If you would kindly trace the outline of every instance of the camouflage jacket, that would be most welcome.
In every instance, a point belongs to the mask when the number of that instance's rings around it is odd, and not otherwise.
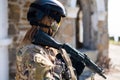
[[[63,57],[62,59],[58,52],[60,52],[53,48],[46,48],[41,46],[37,46],[33,44],[29,44],[31,45],[27,45],[19,49],[19,50],[16,55],[17,60],[16,65],[16,80],[76,80],[76,77],[75,77],[74,73],[70,60],[66,59],[69,57],[63,56],[61,57]],[[74,76],[74,77],[71,78],[71,76]]]

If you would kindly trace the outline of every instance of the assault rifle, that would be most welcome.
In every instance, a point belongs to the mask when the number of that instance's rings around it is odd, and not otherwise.
[[[76,61],[81,62],[82,62],[90,69],[94,72],[99,74],[101,76],[106,79],[106,78],[103,73],[103,69],[97,66],[86,54],[82,53],[76,49],[72,47],[67,44],[62,44],[57,42],[51,37],[42,31],[40,30],[38,30],[33,38],[33,41],[31,41],[35,44],[39,45],[40,44],[46,46],[54,47],[54,48],[58,49],[62,48],[66,50],[66,51],[70,56],[71,57]]]
[[[82,61],[84,63],[85,63],[86,66],[94,72],[99,74],[101,76],[106,79],[106,78],[103,74],[103,69],[97,66],[86,54],[82,53],[74,48],[70,46],[67,44],[63,44],[63,48],[65,49],[68,54],[70,54],[70,55],[73,59],[79,61],[77,62]]]

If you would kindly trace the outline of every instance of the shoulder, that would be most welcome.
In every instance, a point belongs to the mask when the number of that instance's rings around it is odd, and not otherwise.
[[[42,46],[38,46],[33,44],[28,44],[30,45],[25,45],[19,48],[16,54],[18,56],[20,56],[28,54],[41,53],[39,52],[44,51],[43,47]]]

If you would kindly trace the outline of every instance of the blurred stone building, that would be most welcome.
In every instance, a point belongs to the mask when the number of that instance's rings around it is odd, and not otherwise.
[[[61,25],[60,29],[55,38],[58,41],[64,43],[68,43],[79,50],[87,54],[92,60],[97,61],[100,65],[104,65],[104,67],[108,67],[109,63],[108,65],[108,35],[107,16],[107,0],[58,0],[63,3],[67,11],[67,17],[63,19]],[[15,59],[16,61],[15,55],[17,48],[19,44],[22,40],[26,32],[26,30],[30,28],[30,26],[26,18],[27,13],[30,3],[34,1],[35,0],[8,0],[8,25],[9,23],[8,30],[8,36],[12,37],[13,40],[11,44],[8,48],[9,52],[9,66],[10,80],[14,78],[15,72]],[[104,59],[106,61],[101,61]]]

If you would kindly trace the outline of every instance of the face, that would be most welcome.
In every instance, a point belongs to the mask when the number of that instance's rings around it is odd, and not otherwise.
[[[48,16],[45,16],[40,23],[42,23],[50,27],[43,30],[43,31],[47,33],[51,36],[54,36],[58,30],[58,29],[60,25],[60,21],[59,23],[55,20],[52,18]]]
[[[58,24],[56,21],[52,21],[51,26],[52,32],[53,32],[52,36],[56,36],[55,35],[59,28],[60,24],[60,21]]]

